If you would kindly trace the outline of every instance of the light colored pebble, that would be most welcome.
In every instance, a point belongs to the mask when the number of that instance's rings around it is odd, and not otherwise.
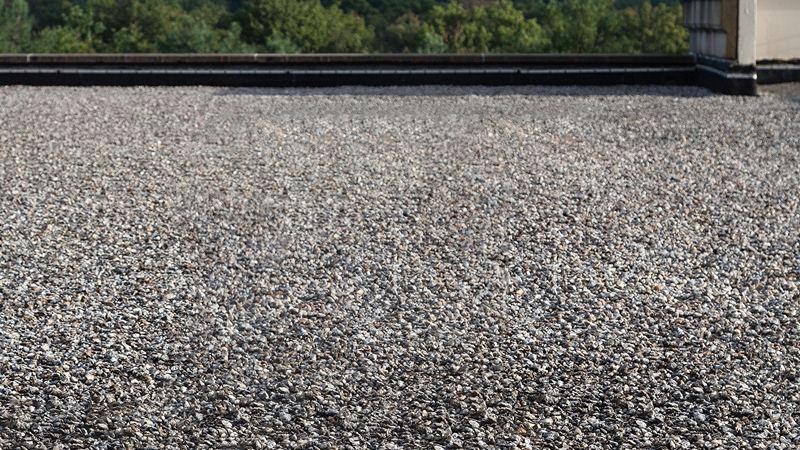
[[[300,448],[795,448],[800,446],[797,404],[800,239],[800,103],[789,86],[752,98],[716,96],[697,88],[644,87],[386,88],[286,89],[3,87],[0,96],[0,448]]]

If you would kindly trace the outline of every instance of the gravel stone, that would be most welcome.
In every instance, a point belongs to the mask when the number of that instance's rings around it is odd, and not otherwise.
[[[692,87],[582,87],[265,89],[2,87],[0,100],[0,448],[254,448],[258,449],[541,448],[787,449],[800,447],[800,321],[800,90],[793,85],[765,89],[760,97],[725,97]]]

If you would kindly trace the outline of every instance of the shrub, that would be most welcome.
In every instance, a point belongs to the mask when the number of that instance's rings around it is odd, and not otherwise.
[[[32,26],[32,21],[29,15],[29,11],[28,4],[23,0],[0,0],[0,53],[12,53],[26,51],[30,45],[30,41]]]
[[[273,49],[298,49],[303,52],[366,52],[370,50],[374,34],[372,29],[366,27],[362,18],[351,14],[345,14],[336,4],[326,8],[317,0],[300,1],[294,0],[254,0],[243,7],[236,16],[243,28],[243,36],[247,42]]]
[[[537,52],[545,49],[546,40],[541,28],[535,19],[525,19],[520,11],[515,9],[510,1],[503,0],[487,5],[481,5],[466,9],[458,3],[452,2],[443,7],[435,5],[429,15],[429,20],[424,26],[426,43],[435,42],[435,36],[439,36],[449,52]]]

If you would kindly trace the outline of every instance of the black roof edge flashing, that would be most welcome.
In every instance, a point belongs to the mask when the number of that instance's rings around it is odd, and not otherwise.
[[[739,65],[734,60],[692,53],[696,61],[695,82],[699,86],[707,88],[715,92],[731,95],[745,95],[752,96],[757,95],[758,76],[756,65]]]
[[[732,60],[691,53],[679,55],[590,54],[479,54],[134,54],[0,54],[0,84],[55,85],[202,85],[229,86],[299,86],[469,84],[494,85],[545,84],[556,85],[577,84],[582,85],[643,84],[698,85],[720,93],[735,95],[757,95],[757,83],[765,84],[800,80],[800,61],[759,61],[757,65],[743,66]]]

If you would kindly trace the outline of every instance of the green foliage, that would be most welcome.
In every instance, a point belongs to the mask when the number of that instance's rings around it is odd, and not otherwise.
[[[221,53],[255,53],[257,48],[244,42],[241,37],[242,29],[241,25],[237,22],[232,22],[227,31],[222,34],[217,51]]]
[[[641,7],[644,3],[648,3],[650,0],[615,0],[615,7],[620,10],[631,8],[637,8]],[[672,7],[676,6],[680,6],[682,0],[656,0],[650,4],[655,5],[663,4]]]
[[[189,15],[186,15],[167,25],[164,36],[159,38],[157,45],[158,51],[166,53],[212,53],[216,48],[217,37],[211,27],[205,22]]]
[[[0,53],[9,53],[25,51],[30,44],[30,38],[32,26],[32,22],[29,13],[28,4],[23,0],[0,0]]]
[[[417,48],[417,53],[432,54],[448,53],[450,47],[441,35],[428,32],[423,34],[423,35],[420,47]]]
[[[364,18],[367,25],[373,26],[378,30],[382,30],[402,17],[406,15],[413,15],[420,16],[430,11],[433,6],[446,4],[449,0],[322,0],[322,4],[326,6],[337,5],[346,12],[352,12]]]
[[[425,31],[422,27],[422,23],[416,14],[410,13],[398,18],[394,24],[387,26],[383,32],[380,41],[382,45],[381,51],[396,52],[402,52],[406,53],[426,47],[424,40],[426,35]],[[442,46],[436,47],[442,51],[446,51],[446,45],[442,41]],[[441,51],[429,51],[426,53],[437,53]]]
[[[229,14],[216,4],[207,1],[194,3],[194,9],[189,13],[176,1],[144,0],[86,0],[83,7],[76,5],[70,6],[60,25],[45,28],[38,33],[32,48],[40,52],[63,52],[67,53],[116,52],[136,53],[147,52],[180,52],[191,53],[214,52],[254,52],[255,48],[241,41],[241,26],[229,19]],[[226,28],[216,27],[224,21]]]
[[[688,51],[688,33],[682,24],[682,8],[675,0],[657,0],[655,7],[646,0],[448,0],[346,0],[268,0],[31,0],[35,6],[30,14],[25,0],[0,0],[0,52],[223,52],[230,53],[369,52],[373,51],[434,53],[459,52],[681,53]]]
[[[338,5],[345,13],[354,13],[363,18],[367,26],[373,28],[375,32],[375,37],[372,51],[387,52],[409,52],[420,47],[424,33],[408,34],[409,30],[397,29],[399,24],[401,29],[408,16],[418,18],[430,11],[433,6],[446,4],[449,0],[320,0],[324,6]]]
[[[535,52],[544,50],[545,39],[541,28],[535,19],[525,19],[520,11],[515,9],[510,1],[502,0],[498,2],[476,6],[466,10],[460,3],[452,2],[443,7],[434,5],[430,14],[428,23],[424,26],[426,43],[434,42],[434,36],[439,36],[446,46],[448,52]]]
[[[38,38],[33,45],[33,51],[44,53],[92,53],[105,50],[101,37],[106,30],[102,23],[94,21],[91,15],[79,6],[73,6],[64,18],[64,24],[59,26],[45,29],[40,32]]]
[[[602,52],[604,38],[603,31],[609,28],[609,23],[613,21],[613,0],[565,0],[551,2],[545,7],[543,22],[550,39],[550,51],[560,53],[589,53]]]
[[[107,51],[115,53],[149,53],[157,51],[156,45],[148,38],[141,29],[140,24],[133,23],[128,26],[123,27],[114,31]]]
[[[647,0],[638,8],[630,8],[620,11],[614,7],[614,0],[563,0],[552,1],[542,9],[543,25],[550,40],[549,52],[564,53],[684,53],[688,51],[688,32],[682,24],[682,10],[680,6],[668,6],[662,3],[654,7]]]
[[[283,54],[290,53],[301,53],[302,49],[290,39],[284,36],[279,32],[276,31],[270,36],[266,40],[264,48],[266,52],[271,53]]]
[[[628,52],[635,53],[666,53],[670,54],[685,53],[689,51],[689,32],[683,25],[682,9],[680,5],[667,6],[664,2],[653,6],[646,0],[639,9],[629,8],[621,12],[623,26],[618,35],[619,40],[631,40],[633,44]]]
[[[64,0],[29,0],[30,9],[34,19],[34,24],[35,28],[40,29],[52,26],[57,26],[63,23],[62,20],[63,15],[68,13]]]
[[[369,51],[374,35],[373,29],[366,27],[362,18],[352,14],[346,14],[336,5],[325,7],[317,0],[300,1],[296,0],[254,0],[243,7],[236,15],[243,27],[243,35],[246,41],[255,45],[263,45],[268,48],[287,50],[297,48],[303,52],[364,52]]]

